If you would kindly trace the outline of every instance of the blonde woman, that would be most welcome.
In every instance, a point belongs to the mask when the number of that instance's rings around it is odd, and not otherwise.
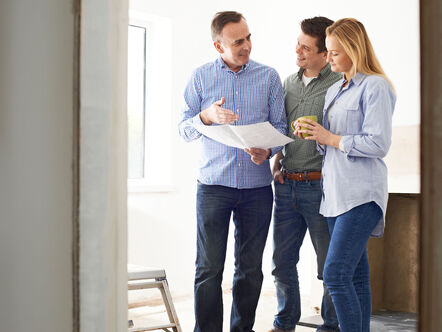
[[[331,294],[342,332],[368,332],[370,327],[371,297],[369,282],[369,268],[366,247],[369,236],[379,237],[383,234],[388,195],[387,184],[387,168],[382,159],[387,153],[391,144],[392,118],[396,97],[390,82],[384,73],[376,57],[363,24],[352,18],[345,18],[337,21],[326,30],[327,59],[333,71],[343,73],[344,77],[328,89],[325,99],[323,126],[311,120],[295,124],[295,134],[302,138],[302,134],[310,134],[304,139],[317,141],[318,147],[324,155],[324,163],[322,171],[323,196],[321,202],[320,213],[327,217],[331,239],[324,269],[324,281]]]

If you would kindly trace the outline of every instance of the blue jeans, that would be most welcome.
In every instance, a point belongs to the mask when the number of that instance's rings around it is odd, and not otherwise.
[[[376,203],[370,202],[356,207],[337,217],[328,218],[328,223],[331,236],[330,244],[324,270],[324,281],[330,291],[336,310],[342,332],[366,332],[370,331],[371,297],[369,278],[369,267],[366,246],[370,236],[382,215],[382,210]]]
[[[274,326],[284,330],[293,330],[301,317],[301,310],[299,284],[297,266],[301,246],[308,228],[317,259],[318,279],[322,280],[323,269],[329,244],[330,237],[326,218],[319,214],[319,210],[322,194],[320,180],[315,180],[298,182],[284,178],[284,184],[275,181],[275,203],[273,224],[274,234],[273,268],[272,272],[274,276],[278,303],[278,312],[275,316]],[[327,288],[324,285],[324,291],[321,308],[321,313],[324,323],[317,330],[339,331],[338,322],[332,301]]]
[[[197,193],[197,247],[196,270],[194,290],[195,317],[196,321],[194,332],[222,332],[223,318],[223,306],[221,285],[225,259],[228,234],[231,215],[233,214],[235,244],[234,248],[235,264],[232,293],[233,298],[232,302],[230,332],[251,332],[255,321],[255,313],[259,298],[263,279],[262,266],[262,258],[271,219],[273,198],[273,194],[271,186],[252,189],[238,189],[214,185],[205,185],[198,182]]]

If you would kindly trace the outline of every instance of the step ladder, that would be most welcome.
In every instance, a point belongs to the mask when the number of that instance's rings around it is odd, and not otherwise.
[[[154,288],[158,288],[160,290],[162,297],[170,322],[169,324],[158,325],[145,327],[131,327],[131,322],[129,322],[129,332],[138,332],[160,330],[168,332],[182,332],[182,330],[173,303],[169,289],[165,271],[164,269],[152,268],[136,265],[128,264],[128,291]]]

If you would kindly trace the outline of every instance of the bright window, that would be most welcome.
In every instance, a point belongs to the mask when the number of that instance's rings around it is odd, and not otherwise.
[[[169,19],[155,16],[131,12],[128,30],[128,179],[128,192],[171,191],[170,165],[171,141],[171,89],[172,85],[171,64],[172,47],[171,36],[171,24]]]
[[[144,167],[145,157],[145,112],[146,106],[145,84],[146,72],[146,28],[130,25],[128,31],[128,179],[140,179],[144,178],[145,171]]]

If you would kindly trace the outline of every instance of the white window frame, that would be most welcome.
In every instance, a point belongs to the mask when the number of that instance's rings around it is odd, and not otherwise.
[[[128,193],[145,192],[169,192],[174,190],[171,173],[171,154],[172,148],[171,144],[172,116],[171,110],[172,82],[172,28],[170,19],[136,11],[129,11],[129,25],[137,26],[146,28],[146,52],[145,116],[144,177],[139,179],[128,179]]]

